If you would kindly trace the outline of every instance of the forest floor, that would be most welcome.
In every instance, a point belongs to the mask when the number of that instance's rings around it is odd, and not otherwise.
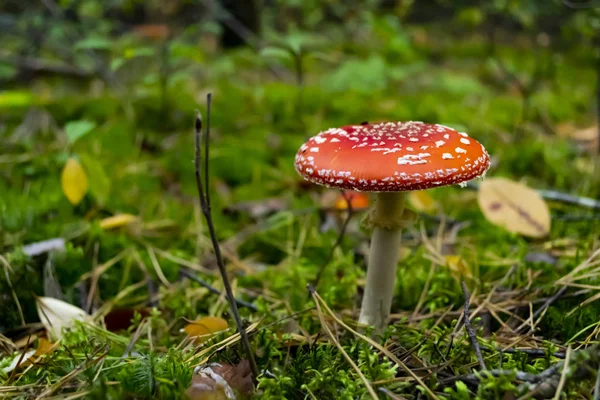
[[[600,331],[600,212],[593,200],[600,197],[597,131],[593,109],[595,71],[591,54],[575,46],[562,51],[517,40],[491,48],[482,36],[451,37],[433,29],[402,27],[380,16],[364,36],[333,35],[327,38],[296,34],[259,52],[246,48],[224,52],[211,47],[210,37],[198,43],[177,36],[167,44],[129,34],[108,44],[88,41],[76,48],[103,53],[107,76],[81,76],[69,71],[13,82],[0,91],[0,361],[0,398],[179,398],[187,392],[194,399],[232,398],[214,379],[220,377],[242,397],[249,393],[265,398],[509,399],[536,397],[591,399],[600,361],[598,342]],[[497,194],[514,184],[526,193],[496,221],[486,218],[477,186],[441,188],[412,194],[408,205],[421,217],[405,232],[391,321],[375,342],[354,330],[364,283],[369,232],[360,222],[366,210],[356,202],[349,214],[337,192],[304,182],[294,170],[294,155],[306,138],[331,127],[365,122],[419,120],[454,127],[484,144],[493,162],[486,179]],[[198,202],[194,170],[194,113],[197,108],[205,115],[205,98],[212,93],[209,189],[216,232],[260,375],[255,382],[225,296],[208,230]],[[479,358],[464,326],[465,299],[481,354]],[[221,363],[203,374],[192,375],[195,367],[208,368],[210,363]],[[542,232],[531,234],[532,219]]]

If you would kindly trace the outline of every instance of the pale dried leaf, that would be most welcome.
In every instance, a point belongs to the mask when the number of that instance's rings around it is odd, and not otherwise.
[[[22,249],[23,253],[31,257],[43,254],[52,251],[65,251],[65,239],[61,238],[52,238],[54,239],[43,240],[45,241],[36,242],[25,245]]]
[[[30,359],[36,354],[36,349],[31,349],[33,350],[28,350],[23,356],[23,353],[17,354],[10,364],[6,368],[5,366],[1,371],[7,374],[11,372],[17,368],[23,366]]]
[[[503,178],[487,178],[480,186],[478,194],[478,200],[481,210],[488,221],[509,231],[531,237],[540,238],[549,234],[551,223],[550,212],[547,204],[537,192],[523,184]]]
[[[597,125],[593,125],[586,128],[580,128],[570,123],[567,123],[556,126],[556,130],[559,135],[570,139],[578,145],[583,151],[594,152],[598,149],[599,133],[599,128]]]
[[[92,318],[85,311],[64,301],[49,297],[36,297],[36,304],[39,318],[46,329],[49,336],[55,340],[59,340],[62,336],[62,328],[71,326],[75,320],[90,322]]]

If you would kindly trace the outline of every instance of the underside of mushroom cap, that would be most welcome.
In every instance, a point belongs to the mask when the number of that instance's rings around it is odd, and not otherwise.
[[[299,150],[295,159],[296,171],[307,180],[320,185],[361,191],[384,192],[419,190],[465,182],[484,174],[489,167],[489,155],[481,144],[464,133],[442,125],[410,121],[346,126],[327,130],[309,139]]]

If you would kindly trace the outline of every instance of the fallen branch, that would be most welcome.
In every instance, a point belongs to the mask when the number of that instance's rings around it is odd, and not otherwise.
[[[464,322],[465,328],[473,346],[477,358],[481,369],[483,370],[487,370],[481,351],[477,336],[471,324],[469,306],[470,308],[470,295],[464,281],[462,281],[461,284],[465,302],[464,307]]]
[[[547,200],[578,206],[595,209],[600,209],[600,201],[591,198],[575,196],[568,194],[552,190],[539,189],[535,191],[543,198]],[[468,182],[466,187],[473,190],[479,190],[479,185],[471,180],[470,182]]]
[[[441,379],[439,383],[443,386],[447,386],[451,385],[455,382],[460,381],[473,385],[475,385],[487,377],[508,377],[513,376],[515,380],[523,382],[518,388],[518,392],[522,393],[528,390],[528,393],[522,398],[528,398],[535,394],[543,398],[553,397],[560,384],[563,369],[567,364],[567,360],[562,360],[543,371],[538,374],[534,374],[522,371],[510,370],[496,369],[458,376]],[[600,365],[600,345],[595,345],[572,353],[569,359],[568,370],[565,377],[572,379],[581,380],[591,377],[598,369]]]

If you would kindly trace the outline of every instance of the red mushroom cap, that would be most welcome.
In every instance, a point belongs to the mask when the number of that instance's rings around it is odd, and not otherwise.
[[[484,174],[489,167],[489,155],[481,144],[466,134],[441,125],[418,122],[389,122],[387,123],[345,126],[340,128],[332,128],[309,139],[299,150],[295,159],[295,167],[299,174],[309,181],[317,184],[361,191],[386,192],[418,190],[447,185],[462,183]]]

